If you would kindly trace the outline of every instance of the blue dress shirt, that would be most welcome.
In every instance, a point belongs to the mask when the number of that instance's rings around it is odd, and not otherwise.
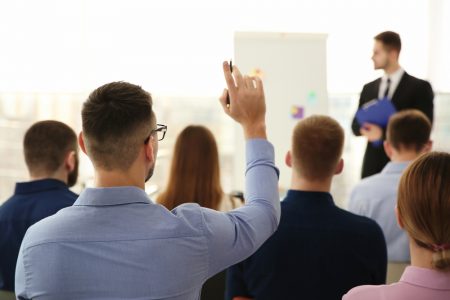
[[[376,221],[382,229],[386,240],[388,252],[388,260],[394,262],[410,262],[409,240],[405,231],[401,229],[397,223],[395,212],[395,208],[397,201],[397,192],[400,179],[403,172],[409,164],[409,162],[390,162],[384,168],[381,173],[363,179],[353,190],[350,197],[348,208],[351,212],[368,217]]]
[[[65,183],[61,181],[53,179],[45,179],[27,182],[17,183],[14,194],[4,204],[0,206],[0,289],[5,290],[14,291],[14,282],[16,263],[21,243],[26,231],[30,226],[44,218],[54,214],[61,209],[73,205],[77,197],[77,195],[70,191]]]
[[[274,164],[274,151],[272,145],[264,140],[248,140],[247,145],[246,202],[244,207],[226,213],[203,208],[196,204],[184,204],[171,211],[160,205],[152,203],[144,191],[135,187],[119,187],[86,189],[73,206],[62,210],[55,215],[36,224],[29,229],[22,244],[16,271],[16,294],[24,299],[166,299],[198,299],[202,285],[209,277],[252,254],[277,229],[280,213],[277,182],[279,173]]]
[[[226,299],[241,296],[262,300],[292,299],[339,300],[349,289],[362,284],[381,284],[385,282],[387,261],[386,256],[386,247],[382,231],[376,223],[368,218],[355,215],[336,207],[330,193],[289,190],[287,196],[281,203],[281,220],[277,231],[252,256],[228,269]]]

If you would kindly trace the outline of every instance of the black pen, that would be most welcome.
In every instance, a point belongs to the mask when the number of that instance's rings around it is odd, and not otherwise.
[[[226,105],[228,109],[230,106],[230,101],[229,94],[227,91],[227,94]],[[231,59],[229,63],[230,70],[231,74],[233,71],[232,61]]]

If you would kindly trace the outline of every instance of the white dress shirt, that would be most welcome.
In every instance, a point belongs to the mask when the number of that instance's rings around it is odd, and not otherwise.
[[[400,67],[397,71],[391,74],[387,74],[385,73],[381,79],[381,81],[378,93],[378,98],[380,99],[384,98],[384,94],[387,87],[387,81],[389,77],[390,81],[391,81],[388,95],[389,100],[390,98],[391,100],[399,83],[402,77],[405,72],[403,68]]]

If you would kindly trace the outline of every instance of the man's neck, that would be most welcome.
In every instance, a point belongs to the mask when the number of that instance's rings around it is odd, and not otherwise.
[[[391,161],[394,162],[407,162],[415,160],[416,158],[420,156],[421,153],[420,153],[413,151],[404,151],[400,152],[394,152],[391,157]]]
[[[145,190],[145,183],[142,175],[139,180],[133,175],[126,172],[116,171],[112,171],[96,170],[95,177],[95,187],[113,187],[130,186],[134,186]]]
[[[67,175],[65,175],[58,173],[54,173],[56,174],[31,174],[29,175],[30,181],[44,180],[47,179],[53,179],[61,181],[67,184]]]
[[[293,172],[292,174],[291,185],[291,189],[294,190],[308,191],[319,192],[330,192],[331,188],[332,177],[327,179],[314,181],[309,180],[302,177]]]
[[[393,64],[388,66],[384,69],[384,71],[387,75],[391,75],[398,71],[401,68],[398,62],[397,62]]]

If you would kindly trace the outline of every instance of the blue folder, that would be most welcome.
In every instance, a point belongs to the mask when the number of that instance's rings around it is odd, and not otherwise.
[[[376,99],[370,101],[365,104],[358,110],[356,114],[356,119],[361,127],[364,123],[370,123],[378,125],[383,128],[386,128],[390,117],[396,113],[396,109],[392,102],[387,98],[380,99],[382,100]]]
[[[370,123],[378,125],[383,128],[386,128],[390,117],[397,111],[391,100],[387,98],[381,99],[375,99],[366,103],[358,110],[356,114],[356,118],[360,126],[363,126],[364,123]],[[379,147],[384,143],[381,140],[372,142],[373,146]]]

